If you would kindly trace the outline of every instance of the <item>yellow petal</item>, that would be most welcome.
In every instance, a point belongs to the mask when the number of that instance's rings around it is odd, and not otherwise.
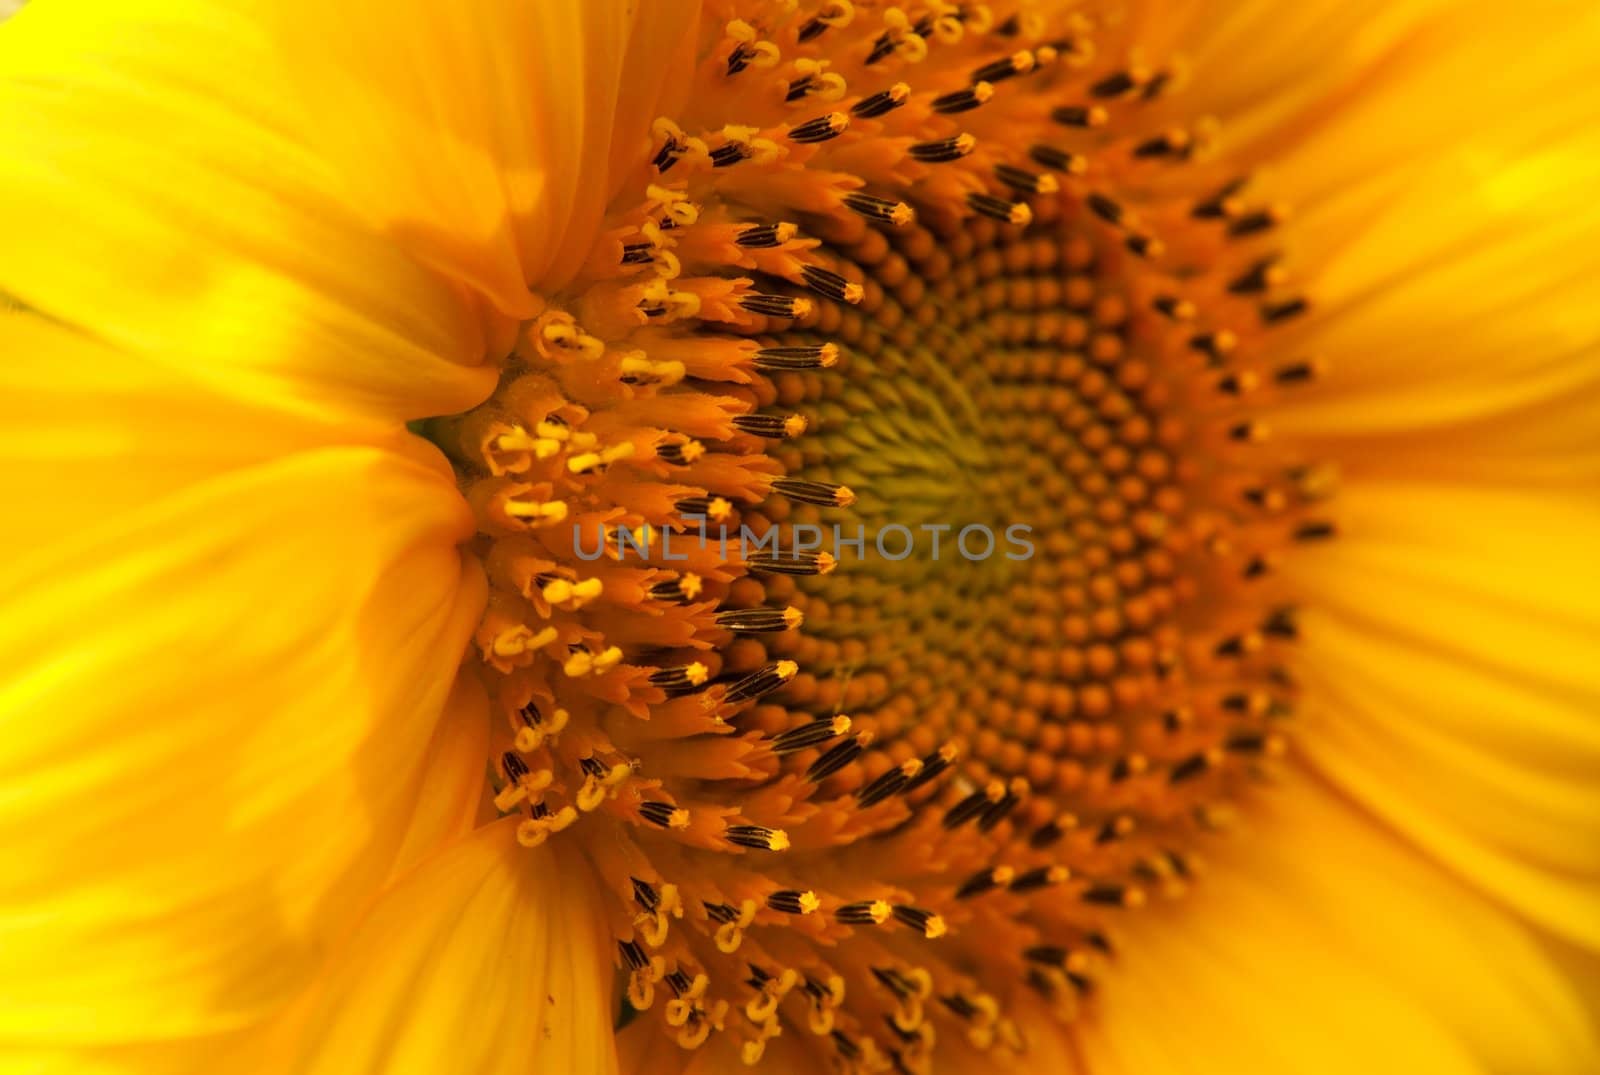
[[[0,1038],[27,1043],[113,1043],[222,1033],[263,1018],[300,990],[387,874],[413,813],[426,750],[484,595],[481,573],[455,547],[473,531],[470,514],[451,483],[436,472],[372,449],[331,449],[229,473],[80,535],[54,538],[0,576],[0,889]]]
[[[354,439],[400,446],[409,439],[391,424],[366,426],[347,423],[332,425],[298,420],[266,404],[226,398],[186,371],[174,370],[26,309],[0,307],[0,434],[8,525],[0,535],[7,562],[19,551],[37,548],[55,530],[89,526],[220,473],[318,444]]]
[[[1375,970],[1346,950],[1315,916],[1244,871],[1217,869],[1206,874],[1189,897],[1172,906],[1150,909],[1124,928],[1124,940],[1095,1006],[1078,1031],[1086,1071],[1095,1075],[1213,1075],[1230,1072],[1293,1072],[1297,1075],[1343,1075],[1363,1071],[1456,1075],[1483,1070],[1437,1016],[1411,998],[1386,970]],[[1308,832],[1300,835],[1302,851],[1313,854],[1321,835]]]
[[[1220,117],[1222,153],[1241,173],[1260,172],[1251,197],[1287,203],[1292,215],[1281,237],[1296,287],[1312,298],[1312,314],[1275,334],[1283,352],[1317,352],[1332,370],[1324,385],[1272,419],[1274,430],[1332,436],[1383,433],[1391,440],[1354,449],[1444,463],[1472,444],[1570,446],[1571,435],[1544,437],[1535,431],[1592,429],[1582,418],[1600,406],[1600,307],[1588,299],[1600,259],[1600,211],[1590,193],[1600,181],[1600,96],[1592,77],[1592,57],[1600,42],[1600,8],[1552,0],[1525,3],[1313,0],[1295,5],[1247,0],[1224,7],[1191,5],[1187,16],[1160,2],[1145,6],[1141,36],[1172,44],[1192,67],[1181,104],[1185,120],[1197,109]],[[1490,429],[1481,419],[1511,412],[1523,420]],[[1600,451],[1592,441],[1582,448],[1591,467]]]
[[[1377,450],[1412,449],[1417,458],[1505,438],[1527,442],[1529,426],[1594,426],[1582,418],[1600,405],[1600,309],[1589,299],[1600,262],[1600,210],[1591,194],[1600,180],[1600,94],[1592,78],[1592,55],[1600,43],[1600,8],[1535,0],[1527,5],[1453,3],[1420,20],[1395,59],[1379,64],[1379,81],[1325,107],[1320,123],[1297,123],[1273,149],[1264,194],[1286,199],[1295,210],[1283,237],[1314,312],[1284,334],[1282,347],[1323,354],[1331,369],[1325,385],[1273,420],[1278,430],[1341,437],[1437,430],[1449,440],[1398,440]],[[1457,425],[1518,411],[1521,431]]]
[[[1190,900],[1128,922],[1095,1019],[1081,1039],[1092,1074],[1279,1070],[1299,1072],[1473,1070],[1538,1073],[1593,1070],[1600,1061],[1600,1045],[1577,990],[1536,939],[1507,912],[1474,893],[1304,773],[1258,797],[1241,828],[1211,845],[1209,863]]]
[[[1315,209],[1297,224],[1297,231],[1328,231],[1328,239],[1340,239],[1321,211],[1343,205],[1351,214],[1378,195],[1415,187],[1418,175],[1453,176],[1470,187],[1495,187],[1496,172],[1541,142],[1582,131],[1599,100],[1585,61],[1600,34],[1600,12],[1560,0],[1534,0],[1515,6],[1480,0],[1461,2],[1394,5],[1410,25],[1368,81],[1320,110],[1322,123],[1289,125],[1272,148],[1272,178],[1297,204]],[[1413,238],[1428,243],[1432,226],[1448,217],[1418,200]],[[1449,199],[1458,193],[1440,184],[1433,196]],[[1344,234],[1344,239],[1362,239],[1365,227]]]
[[[293,1071],[301,1075],[348,1075],[353,1072],[471,1072],[475,1075],[525,1075],[529,1072],[599,1075],[615,1071],[611,952],[590,880],[592,869],[571,841],[552,841],[530,852],[515,842],[515,818],[490,824],[429,861],[385,895],[364,920],[310,1002]]]
[[[398,877],[438,849],[464,837],[475,825],[485,796],[489,758],[490,726],[487,694],[477,677],[465,669],[459,672],[426,752],[427,766],[416,795],[416,808],[392,868],[392,877]]]
[[[1593,554],[1600,537],[1600,514],[1593,496],[1394,481],[1352,484],[1340,500],[1346,536],[1286,566],[1307,599],[1301,669],[1305,683],[1303,748],[1322,771],[1427,851],[1540,924],[1590,946],[1600,946],[1600,730],[1593,719],[1600,703],[1594,640],[1600,632],[1600,570]]]
[[[1215,850],[1219,868],[1237,872],[1309,918],[1310,927],[1425,1010],[1462,1042],[1487,1069],[1499,1073],[1600,1071],[1600,1043],[1573,981],[1546,952],[1534,933],[1502,907],[1484,898],[1320,782],[1299,773],[1291,783],[1258,798],[1237,836]]]
[[[293,59],[266,37],[264,25],[229,6],[174,5],[157,0],[86,0],[82,3],[32,5],[0,31],[0,292],[96,338],[211,384],[224,393],[316,417],[403,420],[466,409],[489,393],[513,325],[487,315],[458,288],[416,263],[340,201],[341,182],[308,148],[305,118],[291,110]]]
[[[1320,118],[1355,94],[1375,89],[1374,82],[1418,61],[1411,46],[1418,31],[1451,5],[1441,0],[1308,0],[1290,5],[1272,0],[1242,0],[1224,5],[1175,5],[1165,0],[1149,0],[1137,6],[1140,21],[1131,37],[1153,55],[1176,54],[1187,73],[1181,104],[1186,114],[1218,116],[1229,162],[1249,167],[1276,154],[1285,140],[1315,129]]]
[[[1310,291],[1322,312],[1308,322],[1293,345],[1318,352],[1329,360],[1327,384],[1275,417],[1274,426],[1282,431],[1323,437],[1338,452],[1354,437],[1386,436],[1381,452],[1414,445],[1408,455],[1426,463],[1447,440],[1482,455],[1543,442],[1570,452],[1579,433],[1590,437],[1582,446],[1592,464],[1597,448],[1592,415],[1600,403],[1600,310],[1591,299],[1594,274],[1600,270],[1600,212],[1591,193],[1600,182],[1600,133],[1591,127],[1526,145],[1474,137],[1427,169],[1414,169],[1404,188],[1356,228],[1340,220],[1337,237],[1318,233],[1323,223],[1309,220],[1302,246]],[[1519,419],[1500,428],[1488,420],[1507,413]],[[1600,99],[1588,112],[1600,117]]]
[[[307,120],[347,185],[347,196],[383,228],[430,264],[489,296],[503,312],[522,318],[532,310],[528,289],[554,290],[578,268],[599,225],[604,205],[628,169],[644,165],[662,82],[669,73],[689,74],[682,48],[690,44],[698,5],[684,0],[640,4],[627,0],[514,4],[483,0],[440,4],[422,0],[361,0],[331,5],[297,0],[272,5],[281,21],[276,31],[296,66]]]

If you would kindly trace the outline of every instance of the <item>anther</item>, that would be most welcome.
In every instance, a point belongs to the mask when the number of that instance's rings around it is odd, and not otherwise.
[[[974,791],[948,809],[943,818],[943,826],[948,829],[953,829],[972,819],[977,817],[993,805],[1001,801],[1007,795],[1007,786],[1001,781],[994,779],[983,788]]]
[[[655,584],[649,591],[651,598],[658,600],[676,602],[685,602],[693,600],[700,594],[703,584],[699,576],[692,573],[686,573],[678,578]]]
[[[671,804],[657,801],[645,801],[640,804],[639,811],[642,817],[661,828],[682,829],[689,825],[690,819],[688,811],[676,807]]]
[[[851,726],[850,717],[843,715],[837,715],[830,718],[819,718],[782,733],[771,741],[771,748],[775,754],[784,755],[821,745],[829,740],[848,733]]]
[[[738,825],[727,827],[724,835],[729,842],[744,847],[756,850],[779,851],[787,850],[789,846],[788,836],[783,830],[773,829],[757,825]]]
[[[1022,50],[1002,59],[983,65],[971,73],[970,80],[975,83],[980,82],[996,83],[1032,71],[1037,63],[1032,52]]]
[[[1049,886],[1062,884],[1069,880],[1071,875],[1070,871],[1066,866],[1057,864],[1037,867],[1016,875],[1009,883],[1009,890],[1013,892],[1026,892]]]
[[[979,831],[988,832],[1008,815],[1021,801],[1027,790],[1027,784],[1019,778],[1011,781],[1002,797],[982,812],[978,822]]]
[[[1052,846],[1062,838],[1065,834],[1067,826],[1063,825],[1059,819],[1053,819],[1042,824],[1030,835],[1029,844],[1033,849],[1042,849]]]
[[[539,715],[537,708],[532,702],[521,711],[524,726],[517,730],[513,745],[515,749],[523,753],[530,753],[540,747],[548,739],[552,739],[564,730],[570,718],[568,711],[560,708],[555,709],[547,720]],[[530,720],[530,709],[533,716]]]
[[[649,242],[624,244],[621,264],[628,265],[646,264],[652,262],[655,246]]]
[[[1026,960],[1060,968],[1065,968],[1069,957],[1067,949],[1054,945],[1038,945],[1029,947],[1023,950],[1023,956]]]
[[[970,999],[959,993],[940,995],[939,999],[946,1008],[963,1021],[970,1021],[976,1016],[982,1014],[982,1010]]]
[[[912,759],[902,765],[886,771],[867,785],[857,791],[858,806],[868,808],[886,799],[904,789],[909,780],[920,772],[921,764],[917,759]]]
[[[753,225],[742,230],[735,236],[736,245],[746,248],[769,248],[778,246],[793,239],[797,233],[796,226],[787,223]]]
[[[1061,106],[1052,110],[1051,115],[1052,120],[1059,125],[1077,128],[1091,128],[1104,126],[1109,118],[1106,111],[1098,106]]]
[[[689,465],[704,456],[706,450],[704,444],[692,439],[687,439],[682,441],[662,443],[657,448],[658,457],[669,463],[676,465]]]
[[[1272,572],[1273,564],[1270,558],[1259,554],[1251,557],[1241,571],[1242,577],[1248,580],[1260,579]]]
[[[966,205],[977,213],[1008,224],[1023,226],[1031,222],[1033,215],[1031,208],[1024,202],[1008,200],[977,192],[969,192],[966,198]]]
[[[1314,381],[1321,372],[1320,364],[1314,360],[1301,360],[1284,365],[1274,371],[1273,378],[1276,383],[1286,386],[1304,384]]]
[[[1266,694],[1259,692],[1236,692],[1223,697],[1221,701],[1222,707],[1230,712],[1258,716],[1263,715],[1270,704],[1270,699]]]
[[[1086,204],[1091,211],[1105,221],[1113,225],[1123,225],[1126,214],[1124,208],[1113,199],[1103,194],[1097,192],[1089,194],[1086,200]]]
[[[798,371],[833,367],[838,361],[838,346],[832,342],[819,345],[809,346],[763,348],[755,353],[754,362],[756,369],[768,372]]]
[[[1261,293],[1282,282],[1285,275],[1276,257],[1267,257],[1257,261],[1244,272],[1229,283],[1228,290],[1235,294],[1254,294]]]
[[[1216,760],[1209,751],[1201,751],[1188,756],[1173,766],[1168,775],[1169,784],[1178,784],[1199,777],[1210,769]]]
[[[1160,95],[1172,82],[1174,75],[1173,71],[1167,70],[1158,73],[1145,84],[1140,95],[1143,100],[1148,101]]]
[[[849,115],[836,111],[815,118],[790,129],[786,136],[792,141],[804,144],[813,144],[827,141],[838,136],[849,128]]]
[[[958,887],[955,894],[957,899],[967,899],[995,889],[1009,885],[1015,876],[1015,870],[1008,866],[998,866],[979,871],[971,876]]]
[[[976,138],[965,132],[958,135],[934,141],[913,144],[909,149],[909,154],[916,160],[923,163],[945,163],[958,160],[969,155],[977,145]]]
[[[1112,783],[1120,783],[1134,776],[1142,774],[1147,768],[1147,760],[1141,755],[1134,754],[1117,758],[1114,762],[1109,772],[1109,778]]]
[[[729,687],[725,696],[725,701],[737,703],[757,699],[778,689],[788,683],[798,671],[798,665],[793,661],[781,660],[767,665],[745,676]]]
[[[1282,302],[1264,303],[1260,308],[1260,315],[1264,324],[1276,324],[1293,318],[1309,310],[1309,303],[1304,297],[1296,297]]]
[[[818,17],[813,17],[802,25],[797,33],[797,43],[804,44],[818,37],[828,29],[829,24]]]
[[[1059,183],[1053,176],[1036,174],[1005,164],[995,166],[995,177],[1012,189],[1026,195],[1050,194],[1059,191]]]
[[[994,94],[993,86],[987,82],[980,81],[966,88],[941,95],[929,103],[933,112],[944,114],[959,114],[975,109],[992,98]]]
[[[669,135],[652,160],[652,164],[658,173],[664,173],[672,168],[677,162],[686,148],[686,144]]]
[[[754,55],[754,50],[748,43],[740,42],[735,47],[728,57],[726,65],[726,72],[728,76],[736,75],[747,68],[751,59]]]
[[[1230,237],[1241,238],[1259,234],[1269,230],[1282,221],[1283,217],[1282,211],[1274,207],[1249,213],[1238,217],[1230,222],[1227,230]]]
[[[766,901],[768,907],[784,914],[807,915],[815,912],[820,906],[820,902],[815,893],[811,891],[789,890],[780,890],[769,894]]]
[[[649,959],[645,952],[635,941],[618,941],[618,948],[624,960],[632,970],[644,969],[649,963]]]
[[[852,211],[868,219],[901,227],[908,225],[914,221],[916,212],[906,203],[855,192],[843,196],[843,204]]]
[[[959,756],[959,751],[955,744],[947,743],[920,759],[921,765],[920,770],[906,785],[903,791],[909,793],[934,779],[948,769]]]
[[[1217,391],[1236,398],[1246,395],[1258,387],[1258,379],[1253,372],[1247,370],[1228,372],[1216,382]]]
[[[1337,468],[1327,465],[1292,466],[1285,471],[1285,475],[1294,486],[1296,492],[1301,499],[1310,502],[1326,500],[1336,492],[1339,481]]]
[[[1295,609],[1291,607],[1282,607],[1272,611],[1260,627],[1263,633],[1272,637],[1289,640],[1297,640],[1300,635]]]
[[[1225,744],[1226,749],[1231,753],[1276,757],[1283,753],[1285,744],[1281,737],[1271,734],[1251,731],[1249,732],[1236,732],[1228,738]]]
[[[802,991],[816,1002],[831,1007],[836,1007],[844,1001],[844,984],[842,979],[835,975],[829,977],[826,981],[820,982],[808,975],[802,977]]]
[[[857,759],[864,749],[870,738],[863,733],[858,734],[836,745],[813,762],[806,772],[806,778],[813,782],[818,782],[846,767]]]
[[[1193,141],[1189,133],[1178,128],[1144,141],[1135,146],[1133,154],[1136,158],[1145,159],[1164,157],[1183,157],[1193,148]]]
[[[1293,532],[1294,539],[1298,541],[1312,541],[1329,539],[1336,535],[1337,529],[1334,523],[1326,521],[1311,521],[1300,524]]]
[[[701,686],[706,682],[709,674],[706,666],[698,661],[685,665],[658,669],[650,674],[649,680],[653,685],[669,690],[686,690]]]
[[[507,499],[503,504],[506,515],[530,527],[562,522],[567,517],[568,507],[565,501],[558,500],[546,502],[538,502]]]
[[[743,432],[760,437],[778,439],[792,438],[802,435],[808,427],[808,421],[804,416],[796,414],[788,415],[745,415],[737,416],[732,419],[733,425]]]
[[[1090,85],[1089,91],[1092,96],[1099,98],[1112,98],[1124,95],[1139,87],[1141,81],[1131,71],[1119,71],[1105,77]]]
[[[634,899],[645,912],[653,913],[659,904],[659,896],[653,886],[638,878],[630,878]]]
[[[763,551],[753,553],[747,557],[746,565],[752,571],[795,576],[807,576],[827,574],[837,566],[837,560],[827,552],[805,552],[769,553]]]
[[[897,998],[902,1000],[913,995],[916,991],[916,985],[904,975],[891,967],[874,967],[869,968],[875,979]]]
[[[863,61],[864,66],[870,66],[882,60],[895,50],[898,43],[896,37],[887,31],[876,38],[870,51]]]
[[[1224,329],[1216,331],[1196,334],[1190,337],[1188,343],[1191,348],[1204,354],[1215,363],[1221,363],[1237,346],[1237,337],[1231,331]]]
[[[1141,905],[1145,900],[1141,890],[1120,884],[1092,884],[1084,890],[1080,897],[1086,902],[1103,906],[1131,908]]]
[[[802,277],[806,285],[815,292],[827,298],[852,305],[858,304],[865,295],[863,286],[849,281],[842,276],[829,270],[813,265],[807,265],[802,268]]]
[[[1083,156],[1043,144],[1035,144],[1029,150],[1029,158],[1042,167],[1055,171],[1076,175],[1083,175],[1087,170],[1087,159]]]
[[[1159,239],[1145,233],[1134,233],[1127,236],[1124,241],[1124,245],[1130,252],[1142,258],[1152,258],[1160,256],[1165,248]]]
[[[516,754],[508,751],[502,755],[502,765],[507,779],[515,784],[520,782],[530,774],[530,770],[526,763]]]
[[[1196,308],[1191,301],[1172,295],[1161,295],[1152,300],[1152,307],[1165,316],[1174,321],[1182,322],[1192,320],[1197,314]]]
[[[713,167],[718,168],[728,167],[748,159],[752,156],[753,150],[749,143],[741,141],[730,141],[712,151],[710,157]]]
[[[619,647],[609,646],[597,652],[581,646],[574,646],[562,666],[563,673],[570,678],[581,678],[593,675],[603,675],[620,664],[623,654]]]
[[[941,916],[929,910],[906,905],[894,905],[893,910],[893,917],[901,923],[919,932],[928,939],[936,939],[946,934],[947,928]]]
[[[797,319],[809,315],[813,308],[813,302],[807,298],[750,292],[742,296],[739,301],[741,308],[753,314],[790,319]]]
[[[791,606],[784,608],[764,608],[732,609],[717,613],[715,619],[718,626],[724,629],[740,633],[770,633],[790,630],[800,625],[804,620],[803,612]]]
[[[700,496],[681,499],[674,503],[674,508],[685,517],[721,521],[729,515],[732,509],[731,502],[721,497]]]
[[[846,904],[837,908],[834,913],[835,920],[843,924],[858,925],[881,925],[891,917],[892,908],[885,900],[875,900]]]
[[[849,487],[824,482],[792,478],[780,478],[772,481],[772,490],[792,500],[824,507],[846,507],[855,502],[855,494]]]
[[[1242,210],[1237,195],[1248,182],[1248,177],[1237,177],[1226,184],[1215,193],[1192,207],[1191,216],[1202,219],[1220,219],[1234,216]]]
[[[855,117],[864,119],[875,118],[885,114],[905,104],[910,95],[910,88],[906,83],[900,82],[885,90],[864,98],[851,107],[850,111]]]

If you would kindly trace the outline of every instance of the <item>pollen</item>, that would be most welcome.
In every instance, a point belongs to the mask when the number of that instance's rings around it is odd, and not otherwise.
[[[805,1043],[820,1070],[928,1072],[943,1049],[1026,1052],[1016,1006],[1041,1002],[1065,1021],[1116,996],[1096,987],[1114,964],[1116,922],[1195,884],[1209,831],[1290,746],[1296,608],[1275,567],[1301,544],[1333,538],[1331,470],[1281,448],[1264,416],[1275,400],[1317,382],[1323,361],[1296,351],[1297,325],[1314,313],[1278,246],[1292,214],[1211,153],[1211,122],[1184,112],[1179,57],[1150,55],[1125,22],[1004,4],[712,1],[682,86],[683,111],[654,121],[638,175],[618,192],[581,273],[527,326],[492,398],[474,411],[428,424],[466,488],[492,593],[474,654],[503,727],[490,793],[526,845],[570,839],[604,891],[623,996],[680,1046],[759,1067],[779,1032]]]

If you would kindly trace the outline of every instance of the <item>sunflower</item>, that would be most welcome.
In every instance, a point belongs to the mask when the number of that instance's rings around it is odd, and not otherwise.
[[[0,1070],[22,1072],[967,1071],[989,1063],[1081,1072],[1571,1072],[1599,1069],[1598,569],[1600,105],[1591,72],[1600,19],[1590,4],[722,0],[342,3],[37,0],[0,28],[0,300],[8,554],[0,571]]]

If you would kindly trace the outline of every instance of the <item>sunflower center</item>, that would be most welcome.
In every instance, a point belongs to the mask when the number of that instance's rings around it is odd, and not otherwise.
[[[477,640],[490,693],[507,723],[493,790],[530,847],[575,827],[608,900],[628,1008],[656,1010],[679,1045],[724,1049],[753,1064],[774,1048],[825,1054],[844,1069],[925,1069],[935,1054],[1027,1047],[1008,1012],[1026,996],[1072,1017],[1113,952],[1109,918],[1186,886],[1198,837],[1258,765],[1277,752],[1293,689],[1280,658],[1297,629],[1272,567],[1282,550],[1332,533],[1313,513],[1327,476],[1272,445],[1259,409],[1317,370],[1274,339],[1307,305],[1282,288],[1273,243],[1281,213],[1204,157],[1201,132],[1174,123],[1173,73],[1107,60],[1126,45],[1081,14],[1058,23],[978,5],[857,6],[831,3],[755,5],[703,30],[684,114],[655,122],[650,156],[617,203],[582,272],[529,327],[495,397],[473,413],[432,423],[431,434],[459,460],[494,591]]]

